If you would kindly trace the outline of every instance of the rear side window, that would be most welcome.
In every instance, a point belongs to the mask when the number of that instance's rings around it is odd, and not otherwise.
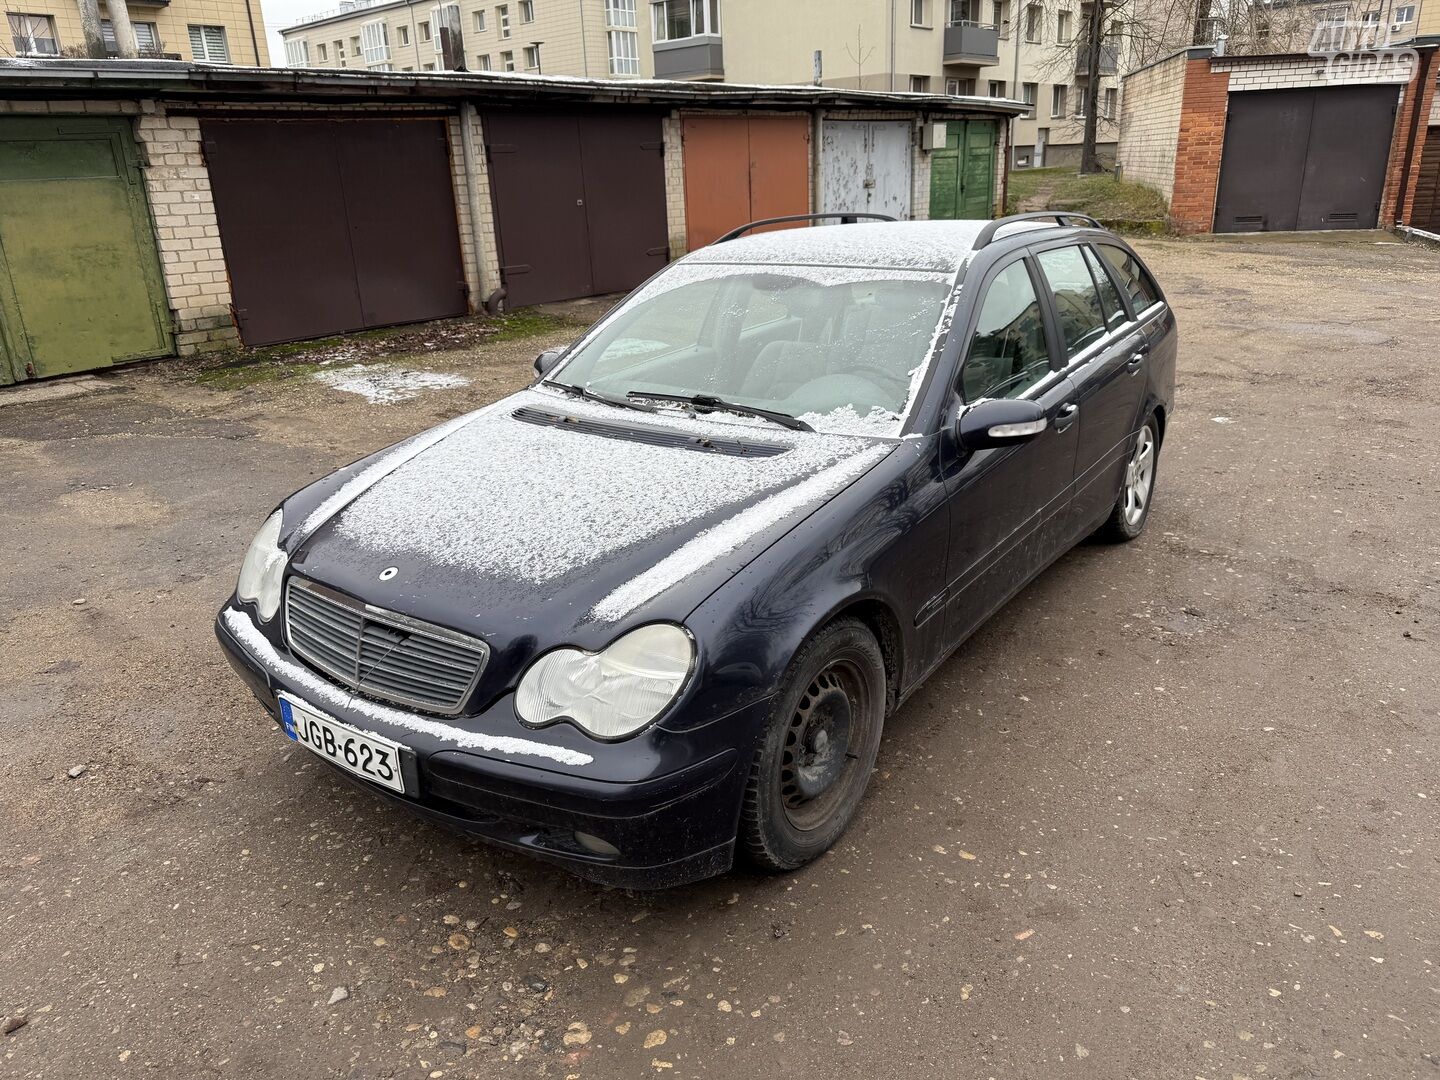
[[[1128,317],[1119,293],[1110,277],[1092,250],[1084,248],[1084,255],[1098,289],[1107,326],[1112,329],[1126,322]]]
[[[1107,328],[1102,306],[1095,284],[1080,247],[1070,246],[1039,252],[1036,258],[1053,293],[1063,341],[1067,356],[1072,357],[1105,336]]]
[[[973,402],[985,398],[1018,397],[1046,376],[1052,368],[1038,296],[1025,263],[1017,260],[1001,271],[991,282],[983,301],[961,374],[961,388],[966,402]]]
[[[1134,308],[1137,313],[1160,301],[1160,293],[1153,280],[1147,272],[1132,255],[1120,248],[1106,244],[1099,244],[1098,250],[1115,271],[1117,276],[1128,293]]]

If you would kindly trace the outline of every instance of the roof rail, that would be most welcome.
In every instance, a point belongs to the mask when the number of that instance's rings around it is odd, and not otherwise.
[[[1067,219],[1075,219],[1094,228],[1103,228],[1100,222],[1092,216],[1070,212],[1060,212],[1044,211],[1022,213],[1002,217],[989,222],[980,230],[973,245],[973,250],[979,250],[994,240],[996,232],[1004,226],[1021,221],[1047,219],[1055,219],[1057,227],[1067,227]]]
[[[883,214],[854,212],[833,212],[827,213],[790,215],[753,221],[727,232],[714,241],[715,244],[723,243],[737,238],[752,230],[770,225],[804,221],[814,221],[839,218],[841,224],[851,224],[863,219],[887,222],[895,222],[896,218]]]

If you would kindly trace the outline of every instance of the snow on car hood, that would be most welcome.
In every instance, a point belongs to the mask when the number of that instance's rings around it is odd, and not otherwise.
[[[443,592],[465,609],[525,617],[562,607],[570,624],[617,622],[674,586],[759,540],[771,539],[850,484],[894,448],[891,440],[788,430],[757,422],[626,411],[534,387],[444,426],[445,434],[403,444],[327,501],[328,520],[307,523],[302,571],[377,603],[437,619],[432,603]],[[781,449],[771,456],[739,456],[596,434],[568,425],[534,424],[514,417],[524,407],[635,430],[762,443]],[[398,584],[409,583],[408,603],[391,605],[371,574],[391,564],[400,568]]]

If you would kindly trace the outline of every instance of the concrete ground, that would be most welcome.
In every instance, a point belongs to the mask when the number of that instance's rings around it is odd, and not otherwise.
[[[387,405],[328,388],[304,365],[209,370],[174,362],[117,372],[90,394],[0,407],[0,823],[0,1014],[25,1025],[0,1038],[0,1074],[9,1077],[731,1077],[1440,1078],[1440,540],[1438,252],[1361,240],[1141,243],[1179,311],[1183,338],[1177,410],[1163,451],[1155,512],[1138,543],[1077,548],[995,618],[892,720],[863,813],[834,853],[799,873],[771,878],[747,871],[669,893],[625,895],[450,835],[384,807],[279,736],[222,660],[209,628],[253,532],[281,495],[366,452],[522,385],[535,351],[574,332],[555,323],[521,324],[507,341],[415,331],[390,361],[471,380]]]

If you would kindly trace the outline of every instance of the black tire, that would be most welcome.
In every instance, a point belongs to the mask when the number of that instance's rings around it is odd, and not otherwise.
[[[1157,419],[1151,415],[1136,438],[1136,442],[1126,463],[1126,469],[1116,501],[1109,517],[1096,533],[1096,538],[1106,542],[1123,543],[1136,539],[1143,530],[1153,503],[1153,494],[1158,472],[1158,460],[1161,447]],[[1137,514],[1135,505],[1136,489],[1132,482],[1139,467],[1138,460],[1148,444],[1150,455],[1147,475],[1143,480],[1143,500],[1139,505]]]
[[[872,632],[859,620],[843,619],[828,625],[803,646],[788,668],[773,711],[754,758],[744,798],[740,826],[740,842],[751,860],[766,870],[791,870],[810,862],[831,847],[845,831],[860,805],[879,748],[886,703],[886,678],[882,652]]]

